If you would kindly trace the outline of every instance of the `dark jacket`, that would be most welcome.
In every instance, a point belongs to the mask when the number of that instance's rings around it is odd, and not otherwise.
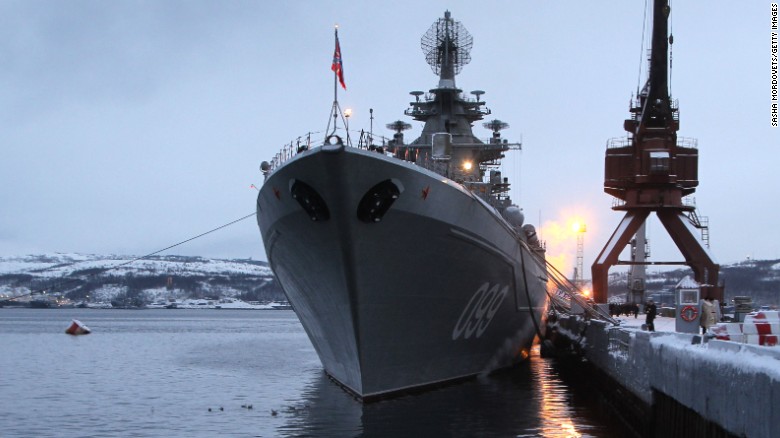
[[[647,317],[646,317],[648,321],[650,321],[654,320],[657,314],[657,308],[655,304],[651,303],[647,305],[646,311]]]

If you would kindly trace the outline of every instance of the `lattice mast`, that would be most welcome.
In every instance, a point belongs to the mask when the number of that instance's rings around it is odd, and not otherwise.
[[[583,276],[584,272],[584,235],[586,231],[586,226],[583,224],[577,224],[576,234],[576,258],[573,282],[577,287],[582,288],[585,284]]]
[[[597,302],[606,302],[608,297],[608,269],[615,264],[635,264],[640,262],[632,261],[618,262],[619,255],[652,212],[656,214],[694,272],[696,281],[702,284],[703,295],[722,300],[723,288],[718,285],[719,265],[715,263],[700,239],[688,216],[696,207],[684,205],[683,197],[692,194],[698,185],[698,153],[694,140],[678,138],[679,115],[676,103],[670,99],[668,88],[668,50],[671,39],[668,35],[668,18],[670,10],[667,0],[655,0],[653,8],[653,28],[649,75],[646,83],[630,106],[631,118],[624,121],[624,128],[629,134],[628,138],[607,142],[604,191],[622,201],[614,210],[625,211],[625,216],[592,266],[594,298]],[[655,262],[652,264],[680,264],[675,262]]]

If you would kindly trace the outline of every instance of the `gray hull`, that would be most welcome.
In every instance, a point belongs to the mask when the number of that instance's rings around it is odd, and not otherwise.
[[[258,196],[258,221],[269,262],[317,352],[327,373],[356,395],[368,398],[479,374],[511,365],[526,358],[536,332],[532,316],[538,320],[546,313],[545,272],[535,261],[508,224],[491,208],[460,185],[418,166],[369,151],[351,148],[330,152],[317,148],[295,156],[268,177]],[[379,222],[359,221],[357,209],[366,192],[380,182],[390,179],[399,190],[399,195]],[[330,214],[327,219],[314,221],[290,191],[299,180],[317,192]]]

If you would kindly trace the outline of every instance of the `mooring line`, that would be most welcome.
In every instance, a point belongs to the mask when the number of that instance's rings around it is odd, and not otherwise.
[[[140,260],[146,259],[152,256],[168,250],[217,231],[247,219],[256,215],[256,211],[252,213],[197,235],[164,248],[119,264],[108,268],[103,268],[99,271],[89,275],[101,274],[127,265]],[[47,288],[41,288],[34,291],[31,287],[31,292],[2,300],[0,303],[4,303],[45,291]],[[64,284],[59,286],[60,288],[67,287],[68,284],[77,282],[79,279],[69,279]],[[52,267],[38,271],[41,272],[54,268]],[[50,284],[55,282],[51,281]]]

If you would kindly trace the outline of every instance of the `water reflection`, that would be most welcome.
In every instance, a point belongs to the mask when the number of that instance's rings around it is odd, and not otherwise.
[[[123,436],[185,436],[192,437],[235,436],[392,437],[400,436],[465,437],[481,436],[560,437],[596,437],[627,436],[624,430],[616,430],[597,417],[593,397],[571,382],[584,380],[574,372],[561,379],[558,365],[535,354],[527,362],[510,371],[423,393],[363,406],[326,377],[306,335],[292,312],[202,311],[59,310],[3,309],[0,313],[0,326],[4,334],[0,347],[0,393],[7,402],[0,423],[3,437]],[[74,339],[62,333],[72,317],[87,322],[94,334]]]
[[[532,361],[531,366],[534,371],[534,380],[538,388],[537,392],[540,399],[539,407],[540,425],[540,432],[543,437],[567,437],[578,438],[583,436],[578,430],[572,418],[572,410],[569,405],[569,398],[567,389],[559,379],[550,377],[553,373],[551,361],[539,359]]]
[[[619,436],[623,433],[602,425],[596,417],[591,397],[576,397],[555,372],[555,363],[534,355],[528,362],[509,371],[427,392],[364,405],[353,399],[322,373],[314,377],[298,400],[286,406],[287,423],[276,431],[283,436],[344,436],[367,437],[434,436],[468,437],[479,436],[556,437],[596,437]]]

